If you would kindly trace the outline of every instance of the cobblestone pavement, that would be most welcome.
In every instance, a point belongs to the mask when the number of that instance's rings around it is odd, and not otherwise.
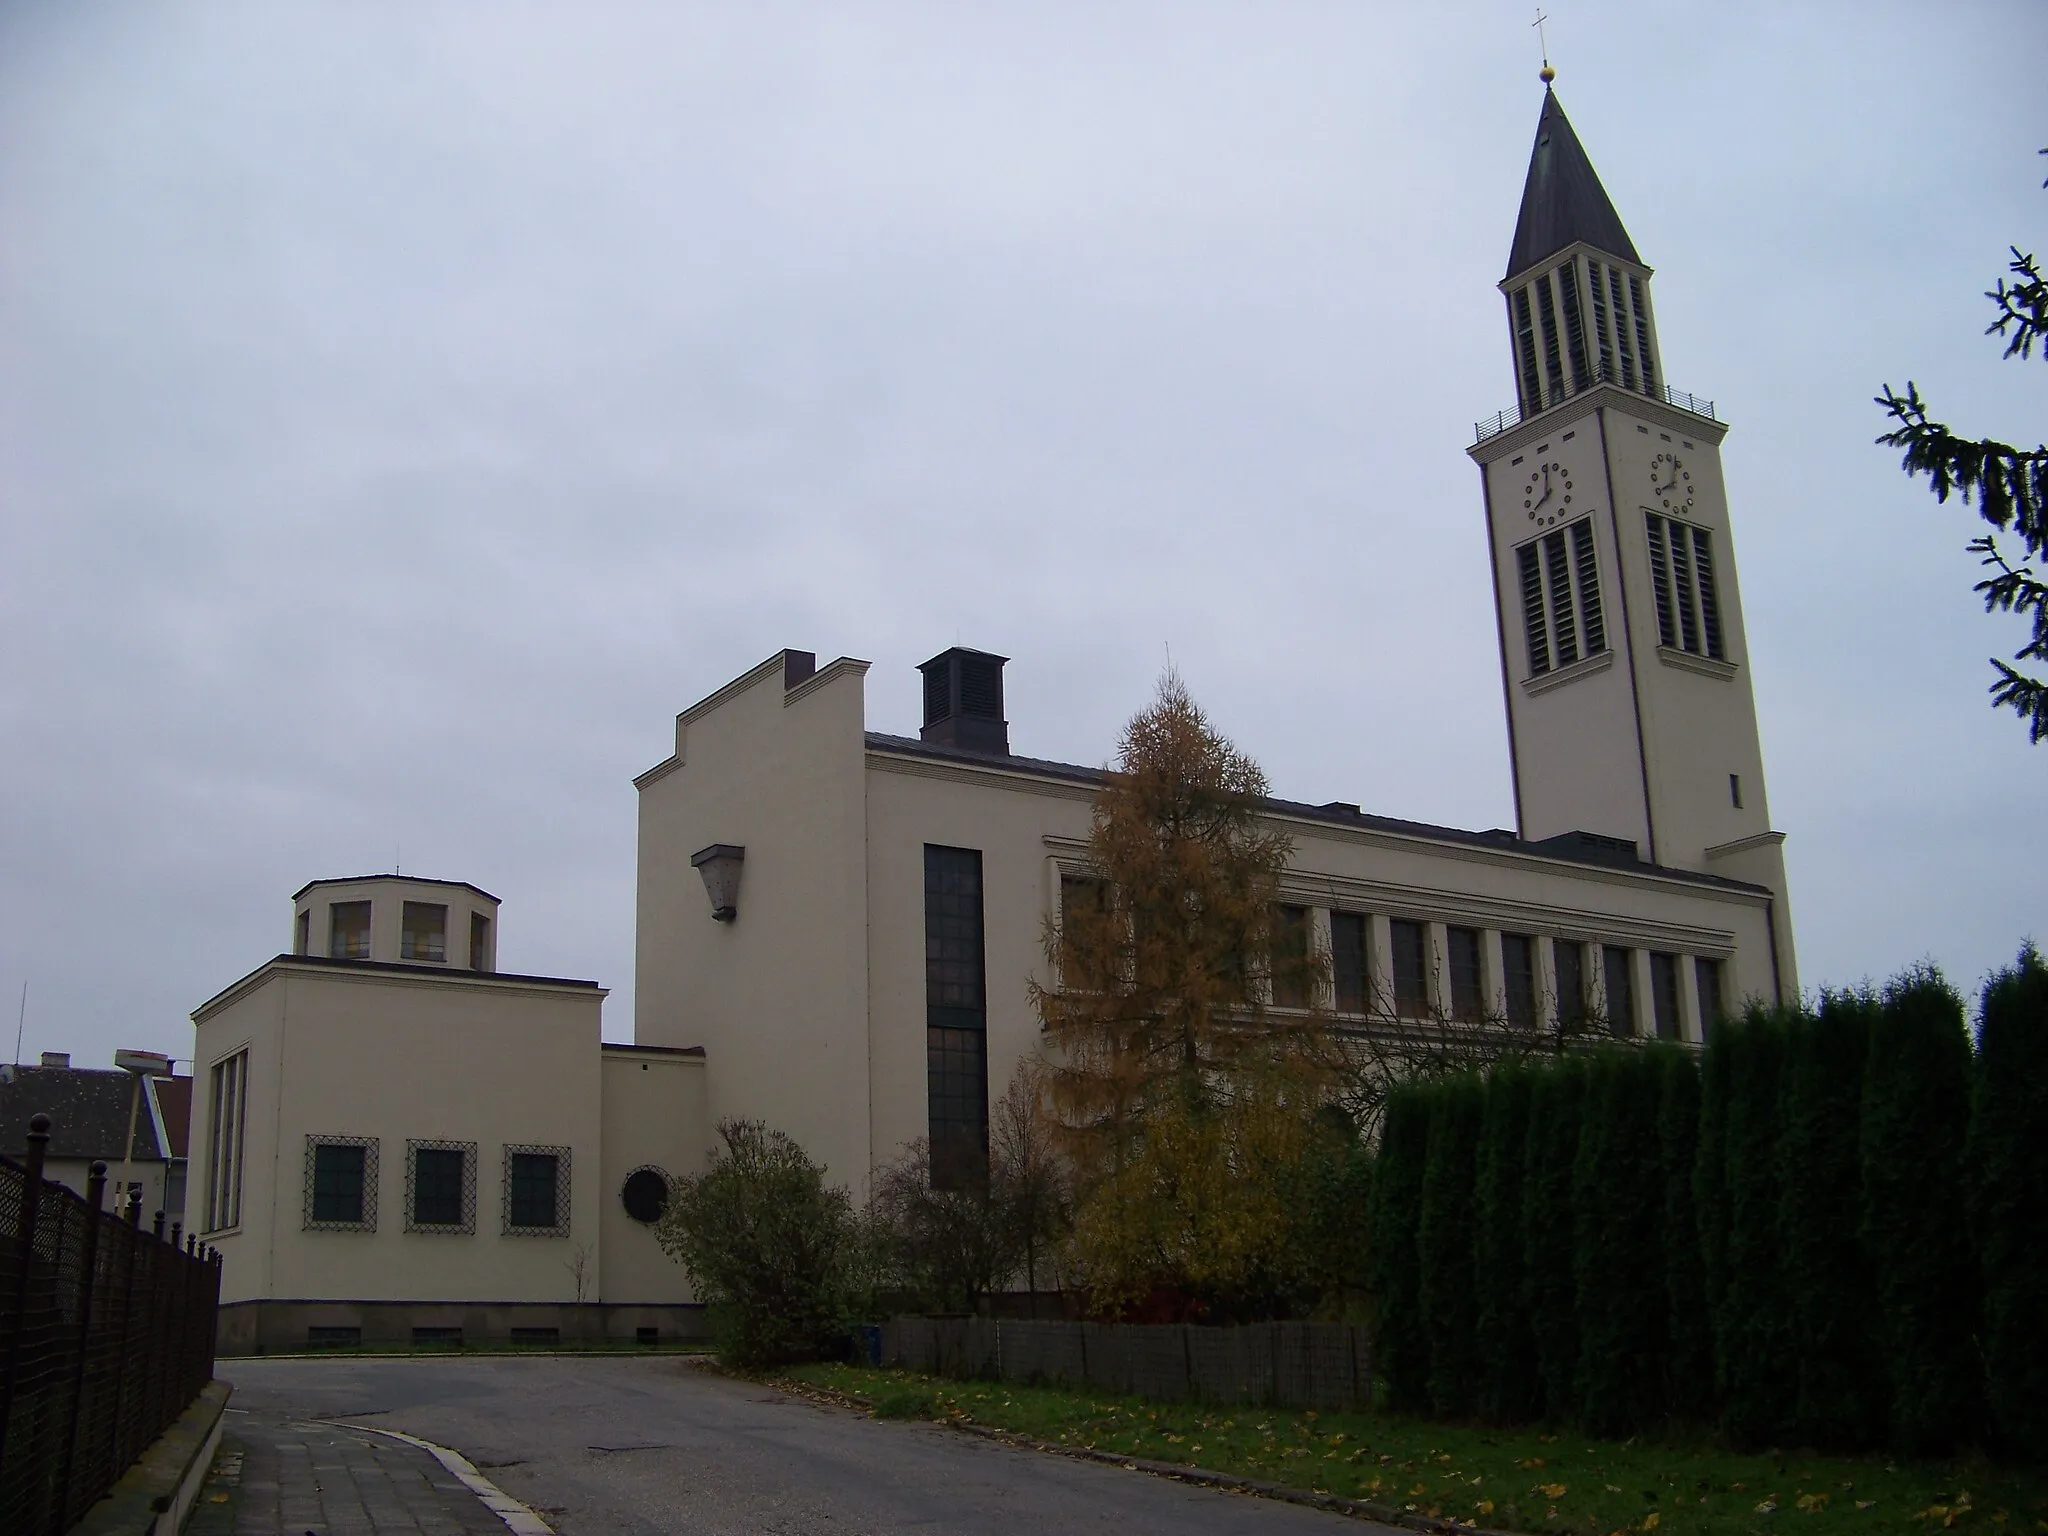
[[[378,1435],[325,1426],[274,1411],[237,1409],[231,1405],[220,1453],[186,1531],[186,1536],[388,1536],[392,1533],[425,1533],[429,1536],[507,1536],[506,1526],[428,1452]]]

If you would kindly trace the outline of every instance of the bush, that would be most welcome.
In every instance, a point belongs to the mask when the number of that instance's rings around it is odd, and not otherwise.
[[[849,1268],[857,1237],[847,1192],[824,1186],[822,1171],[793,1139],[758,1122],[727,1120],[716,1127],[722,1144],[705,1173],[681,1179],[656,1232],[662,1247],[684,1266],[699,1299],[708,1305],[717,1351],[726,1362],[746,1369],[842,1354],[850,1325]]]
[[[1408,1085],[1391,1093],[1386,1102],[1380,1147],[1372,1179],[1372,1259],[1375,1281],[1375,1359],[1387,1382],[1390,1405],[1398,1411],[1417,1411],[1428,1406],[1429,1342],[1420,1317],[1419,1229],[1432,1096],[1428,1089]]]
[[[1574,1167],[1575,1278],[1580,1349],[1575,1388],[1579,1419],[1592,1434],[1621,1435],[1645,1429],[1665,1417],[1666,1265],[1661,1235],[1664,1188],[1658,1133],[1660,1059],[1645,1049],[1604,1049],[1588,1066],[1581,1132]]]
[[[1958,1218],[1966,1208],[1964,1157],[1970,1107],[1971,1060],[1960,999],[1937,971],[1923,967],[1890,983],[1872,1025],[1862,1104],[1861,1146],[1865,1200],[1864,1243],[1875,1278],[1891,1380],[1891,1440],[1897,1449],[1913,1455],[1941,1455],[1974,1438],[1980,1427],[1980,1377],[1974,1337],[1979,1297],[1967,1222]]]
[[[1523,1188],[1523,1242],[1526,1294],[1535,1355],[1542,1386],[1542,1412],[1556,1421],[1572,1415],[1579,1346],[1576,1300],[1572,1187],[1583,1103],[1585,1068],[1582,1059],[1566,1057],[1536,1076],[1531,1088]]]
[[[1715,1320],[1724,1430],[1738,1446],[1776,1444],[1789,1422],[1792,1401],[1791,1334],[1782,1279],[1781,1176],[1780,1142],[1782,1074],[1788,1020],[1797,1019],[1792,1010],[1755,1005],[1738,1022],[1718,1030],[1715,1043],[1727,1053],[1721,1153],[1725,1208],[1724,1284]]]
[[[1783,1090],[1782,1187],[1783,1274],[1797,1368],[1791,1424],[1798,1443],[1833,1450],[1865,1450],[1881,1441],[1887,1417],[1885,1384],[1861,1231],[1862,1197],[1860,1142],[1862,1079],[1878,1002],[1868,993],[1826,993],[1815,1016],[1801,1020],[1788,1037]]]
[[[1524,1258],[1523,1181],[1532,1077],[1526,1068],[1511,1065],[1497,1068],[1487,1080],[1482,1125],[1475,1157],[1474,1244],[1475,1329],[1479,1361],[1478,1412],[1493,1423],[1524,1423],[1541,1412],[1541,1389],[1529,1319]]]
[[[1983,1266],[1987,1403],[1993,1442],[2004,1454],[2048,1460],[2048,966],[2030,945],[2012,968],[1991,979],[1984,992],[1969,1152],[1975,1195],[1973,1214]]]
[[[1480,1366],[1476,1343],[1473,1203],[1475,1166],[1474,1153],[1484,1116],[1484,1087],[1478,1077],[1467,1075],[1445,1080],[1432,1094],[1418,1227],[1419,1261],[1418,1300],[1430,1347],[1429,1396],[1435,1413],[1462,1417],[1471,1411]]]
[[[1658,1136],[1663,1197],[1667,1353],[1665,1395],[1669,1414],[1682,1425],[1701,1426],[1715,1418],[1714,1343],[1711,1318],[1707,1308],[1695,1194],[1701,1103],[1700,1071],[1692,1053],[1683,1049],[1660,1048]]]

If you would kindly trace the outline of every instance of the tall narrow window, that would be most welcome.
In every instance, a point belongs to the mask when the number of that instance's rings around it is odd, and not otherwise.
[[[1578,268],[1574,258],[1564,263],[1557,271],[1575,392],[1584,389],[1593,382],[1581,307]]]
[[[1302,1009],[1310,1006],[1309,970],[1310,960],[1308,908],[1282,904],[1275,911],[1272,951],[1272,993],[1275,1006]]]
[[[1569,665],[1578,659],[1577,629],[1574,615],[1570,563],[1563,530],[1545,536],[1543,541],[1546,571],[1549,585],[1555,659],[1558,667]]]
[[[1590,655],[1605,651],[1604,625],[1591,520],[1581,519],[1570,526],[1583,651]]]
[[[1691,531],[1695,557],[1694,562],[1706,654],[1715,659],[1725,659],[1720,618],[1715,588],[1710,534],[1706,529],[1694,527]]]
[[[1619,349],[1622,387],[1632,391],[1639,387],[1633,342],[1626,304],[1623,273],[1611,266],[1606,269],[1614,313],[1614,321]]]
[[[1340,1014],[1362,1015],[1369,1010],[1370,990],[1368,962],[1367,918],[1364,914],[1334,911],[1331,915],[1332,969],[1335,1008]]]
[[[1533,1028],[1537,1020],[1537,1003],[1534,941],[1529,935],[1502,933],[1503,986],[1508,1024],[1520,1028]]]
[[[1657,1038],[1664,1040],[1677,1040],[1680,1034],[1680,1006],[1677,956],[1653,951],[1651,958],[1653,1016]]]
[[[928,1125],[934,1188],[971,1188],[987,1178],[987,1092],[985,976],[981,853],[977,850],[925,845],[925,916],[927,1009]]]
[[[1553,958],[1556,981],[1559,1021],[1562,1028],[1572,1030],[1581,1027],[1586,1022],[1588,989],[1586,983],[1584,946],[1575,942],[1557,939],[1553,944]]]
[[[1607,1021],[1610,1034],[1625,1037],[1635,1034],[1635,1010],[1632,977],[1632,952],[1623,946],[1603,946],[1602,953],[1607,996]]]
[[[1629,286],[1637,352],[1642,382],[1642,392],[1654,398],[1658,393],[1654,370],[1650,337],[1650,324],[1644,288],[1639,278],[1630,276]]]
[[[1100,878],[1064,873],[1060,877],[1061,985],[1078,988],[1099,987],[1103,979],[1091,973],[1097,968],[1114,962],[1113,954],[1100,952],[1103,936],[1099,919],[1108,908],[1108,887]]]
[[[444,963],[446,959],[447,906],[439,904],[404,902],[402,910],[401,945],[400,955],[402,960]]]
[[[1659,630],[1660,645],[1674,648],[1677,642],[1665,520],[1654,514],[1646,514],[1646,525],[1653,589],[1653,598]]]
[[[1529,286],[1517,289],[1511,301],[1525,411],[1533,415],[1542,409],[1541,385],[1534,334]]]
[[[245,1049],[213,1065],[209,1074],[207,1231],[219,1231],[240,1225],[240,1214],[248,1053]]]
[[[1661,646],[1725,660],[1709,531],[1651,513],[1644,514],[1651,556],[1654,598]]]
[[[480,913],[472,913],[470,923],[469,952],[469,968],[474,971],[485,972],[492,969],[489,948],[491,919]]]
[[[1535,280],[1539,316],[1541,324],[1546,388],[1544,400],[1547,405],[1565,397],[1566,393],[1559,345],[1558,328],[1549,273]]]
[[[1453,926],[1446,931],[1452,1013],[1455,1019],[1464,1022],[1479,1022],[1484,1018],[1485,1010],[1481,934],[1475,929]]]
[[[1540,675],[1551,670],[1548,628],[1543,595],[1543,580],[1537,543],[1532,542],[1520,547],[1517,552],[1525,618],[1525,628],[1532,675]]]
[[[298,912],[295,923],[294,953],[302,956],[308,954],[310,942],[310,925],[311,913],[310,909]]]
[[[1427,1016],[1430,1011],[1426,927],[1420,922],[1396,919],[1390,923],[1391,956],[1397,1013],[1403,1017],[1415,1018]]]
[[[330,957],[337,959],[368,959],[370,954],[371,903],[366,901],[330,904]]]
[[[1603,268],[1599,262],[1588,260],[1589,289],[1591,294],[1597,357],[1597,376],[1602,381],[1613,382],[1616,378],[1612,332],[1609,315],[1609,306],[1604,285]]]
[[[1702,1043],[1708,1038],[1713,1028],[1723,1018],[1722,979],[1721,962],[1705,957],[1694,957],[1694,966]]]

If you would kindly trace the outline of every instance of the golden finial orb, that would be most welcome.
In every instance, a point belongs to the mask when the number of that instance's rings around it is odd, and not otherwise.
[[[1556,71],[1546,61],[1539,72],[1539,79],[1548,86],[1555,79]]]

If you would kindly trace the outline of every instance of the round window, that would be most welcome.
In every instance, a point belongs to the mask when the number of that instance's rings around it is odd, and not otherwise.
[[[622,1204],[628,1215],[637,1222],[650,1224],[660,1219],[668,1203],[669,1187],[665,1176],[656,1169],[644,1167],[629,1174],[621,1189]]]

